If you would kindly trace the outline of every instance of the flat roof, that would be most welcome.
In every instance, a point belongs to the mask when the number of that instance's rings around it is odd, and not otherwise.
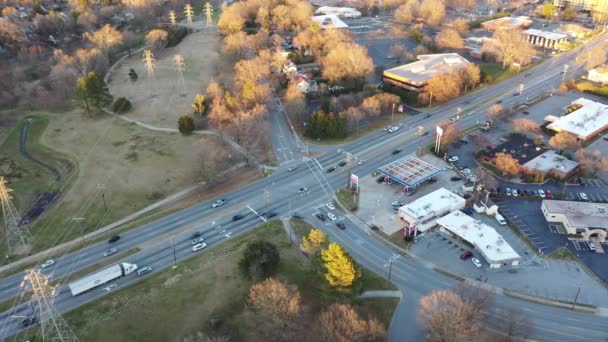
[[[566,215],[568,223],[571,227],[608,229],[608,204],[602,203],[569,201],[543,200],[542,204],[546,208],[549,213]]]
[[[525,25],[531,25],[533,22],[529,17],[525,16],[519,16],[517,17],[503,17],[483,22],[482,24],[491,25],[498,24],[497,26],[504,28],[511,28],[520,26]]]
[[[418,61],[403,65],[383,71],[383,75],[403,82],[413,81],[416,82],[424,82],[436,75],[443,74],[453,70],[459,70],[471,62],[456,53],[448,53],[444,54],[417,55]]]
[[[465,214],[461,211],[457,210],[437,220],[437,224],[441,226],[472,244],[483,256],[489,263],[497,263],[520,258],[520,256],[502,237],[494,228]]]
[[[361,16],[361,12],[354,8],[348,7],[338,7],[326,6],[322,6],[317,9],[314,13],[317,14],[330,14],[350,16]]]
[[[378,168],[377,170],[384,175],[401,184],[409,187],[413,187],[442,172],[443,170],[424,161],[412,155],[408,155],[404,157]]]
[[[549,150],[524,164],[522,166],[529,169],[537,170],[543,172],[547,172],[552,170],[556,170],[561,172],[568,173],[575,169],[580,163],[570,160],[565,157],[558,154],[554,150]]]
[[[348,28],[348,25],[341,20],[337,15],[333,14],[328,14],[330,15],[324,15],[312,16],[311,19],[318,24],[322,29],[333,28]]]
[[[530,36],[535,36],[551,40],[557,40],[566,39],[568,35],[564,34],[558,33],[540,30],[534,29],[529,29],[522,31],[523,34],[532,35]]]
[[[558,132],[565,131],[572,133],[583,139],[601,130],[608,125],[608,105],[582,98],[579,99],[571,103],[583,106],[566,115],[557,118],[557,119],[547,126],[547,128]]]
[[[405,212],[416,219],[420,219],[425,217],[432,213],[442,212],[446,208],[453,207],[453,204],[457,204],[461,203],[464,207],[465,199],[444,188],[440,188],[401,207],[400,210]]]

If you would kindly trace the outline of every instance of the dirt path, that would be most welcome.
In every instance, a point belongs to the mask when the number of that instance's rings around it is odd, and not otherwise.
[[[20,147],[19,145],[21,155],[25,158],[33,162],[50,171],[54,176],[56,181],[59,181],[61,179],[61,175],[59,171],[54,167],[43,162],[33,157],[26,149],[27,137],[30,125],[30,121],[28,118],[25,122],[21,132],[20,143]]]

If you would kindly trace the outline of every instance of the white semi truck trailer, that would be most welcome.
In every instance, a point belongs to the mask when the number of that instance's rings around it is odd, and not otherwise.
[[[78,295],[113,280],[132,273],[138,269],[137,264],[125,263],[120,263],[92,274],[68,284],[68,286],[73,296]]]

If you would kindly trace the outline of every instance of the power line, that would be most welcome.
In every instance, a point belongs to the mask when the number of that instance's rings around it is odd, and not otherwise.
[[[176,25],[176,16],[174,11],[172,9],[169,13],[169,19],[170,23],[174,26]]]
[[[188,24],[192,24],[192,18],[194,14],[194,12],[191,5],[190,4],[186,4],[184,11],[187,21]]]
[[[5,235],[7,243],[7,259],[13,252],[16,254],[25,254],[31,247],[31,236],[29,230],[29,225],[23,221],[19,213],[14,206],[11,200],[14,198],[10,194],[13,190],[6,186],[7,183],[4,177],[0,177],[0,200],[4,219]]]
[[[173,59],[174,61],[178,76],[178,84],[181,84],[182,88],[184,88],[184,92],[185,90],[185,84],[183,74],[183,70],[185,67],[184,59],[180,54],[176,54]]]
[[[144,50],[144,56],[143,60],[146,67],[146,72],[147,70],[148,77],[153,77],[154,73],[154,64],[156,61],[153,56],[151,50]]]
[[[213,23],[212,16],[213,12],[213,8],[210,2],[206,2],[204,6],[204,13],[206,17],[206,24],[207,26],[211,26]]]

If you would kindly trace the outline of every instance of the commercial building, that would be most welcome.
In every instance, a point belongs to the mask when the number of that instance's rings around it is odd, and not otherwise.
[[[314,13],[317,15],[335,15],[341,18],[351,19],[360,18],[362,14],[354,8],[346,7],[340,7],[322,6],[317,9]]]
[[[570,7],[578,11],[592,11],[597,10],[601,12],[606,12],[608,9],[608,0],[553,0],[554,6],[562,8]]]
[[[419,231],[423,232],[435,226],[437,219],[453,211],[463,209],[466,203],[465,199],[444,188],[439,189],[399,208],[398,215],[399,225],[403,227],[406,231],[413,232]]]
[[[608,126],[608,105],[593,101],[584,98],[580,98],[572,103],[571,108],[577,108],[570,113],[560,117],[552,116],[545,117],[545,121],[551,122],[546,128],[559,132],[565,131],[574,134],[580,139],[587,140],[603,132]]]
[[[447,53],[445,54],[440,54],[418,55],[418,61],[387,70],[383,71],[383,81],[410,91],[421,92],[428,81],[432,77],[448,73],[454,70],[458,70],[464,67],[471,62],[456,53]]]
[[[574,235],[584,240],[598,242],[605,242],[608,232],[608,204],[602,203],[566,201],[547,200],[543,200],[541,208],[545,218],[548,222],[561,223],[564,227],[569,235]]]
[[[558,154],[554,150],[549,150],[522,165],[525,171],[532,173],[544,175],[543,177],[551,176],[563,179],[567,178],[574,174],[578,170],[579,163],[578,163]]]
[[[536,46],[541,47],[553,49],[559,49],[560,45],[566,42],[568,37],[566,34],[557,33],[553,32],[545,31],[534,29],[523,30],[522,32],[526,37],[529,42]]]
[[[335,28],[338,29],[348,28],[348,25],[335,15],[317,15],[319,16],[315,16],[311,17],[312,20],[319,25],[321,29]]]
[[[483,29],[489,30],[493,31],[501,29],[523,29],[527,28],[531,26],[533,22],[529,17],[525,16],[521,16],[517,17],[503,17],[483,22],[481,25]]]
[[[589,70],[587,78],[590,81],[598,83],[604,85],[608,84],[608,66],[603,65],[605,66],[595,68],[591,70]]]
[[[490,266],[490,268],[498,268],[509,265],[515,266],[519,264],[520,255],[510,246],[494,228],[485,224],[458,210],[451,213],[437,220],[439,226],[441,231],[446,231],[455,238],[461,240],[480,253]]]

